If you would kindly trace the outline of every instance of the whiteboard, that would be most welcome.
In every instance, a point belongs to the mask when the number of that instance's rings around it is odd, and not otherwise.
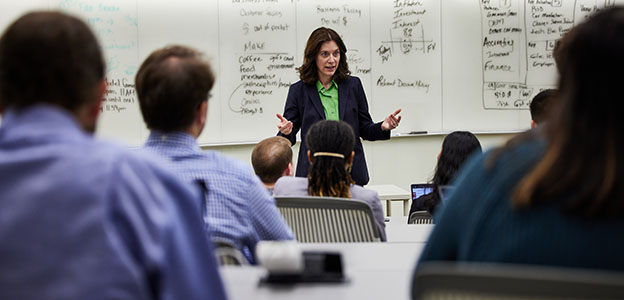
[[[181,44],[200,49],[211,63],[217,77],[209,105],[208,122],[199,140],[200,144],[230,144],[255,142],[276,133],[277,113],[282,113],[289,85],[299,80],[295,68],[301,64],[306,41],[310,33],[319,26],[332,27],[343,37],[348,49],[346,54],[351,72],[362,80],[373,120],[380,121],[397,108],[402,108],[402,122],[394,132],[471,130],[476,132],[522,130],[529,125],[528,107],[533,96],[542,89],[554,87],[557,75],[552,55],[553,44],[574,25],[599,9],[617,4],[623,4],[624,0],[293,0],[100,0],[24,0],[3,3],[0,13],[0,28],[4,28],[22,13],[32,9],[59,9],[79,16],[89,24],[100,40],[106,57],[108,89],[97,134],[134,146],[142,144],[148,133],[141,116],[134,88],[134,76],[141,62],[155,49],[171,44]]]

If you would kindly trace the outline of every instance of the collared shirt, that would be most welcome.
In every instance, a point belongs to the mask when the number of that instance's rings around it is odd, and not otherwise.
[[[329,88],[325,90],[325,88],[320,81],[317,81],[317,89],[325,112],[326,120],[334,120],[339,121],[338,91],[338,87],[335,81],[332,80]]]
[[[176,132],[165,133],[152,131],[144,147],[169,159],[170,167],[186,181],[204,181],[207,190],[204,219],[207,228],[211,231],[213,239],[227,241],[236,245],[238,249],[242,251],[250,262],[254,264],[254,251],[256,243],[261,240],[293,240],[293,235],[276,206],[275,201],[250,167],[238,161],[222,155],[215,151],[202,151],[193,136],[186,133]]]
[[[72,115],[61,109],[46,105],[38,105],[19,111],[10,109],[4,112],[0,137],[0,299],[226,299],[211,246],[207,241],[194,203],[199,195],[183,183],[148,158],[149,154],[140,157],[127,149],[95,140],[81,129]]]

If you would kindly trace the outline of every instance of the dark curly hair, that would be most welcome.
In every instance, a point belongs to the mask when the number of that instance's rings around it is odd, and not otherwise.
[[[308,175],[308,194],[312,196],[323,196],[351,198],[350,185],[354,183],[346,167],[347,160],[351,157],[355,142],[355,138],[353,130],[349,124],[343,121],[323,120],[314,124],[307,133],[306,140],[312,159]],[[344,158],[329,156],[313,156],[318,152],[326,152],[344,155]]]
[[[316,65],[316,58],[323,43],[330,41],[336,42],[340,52],[340,60],[336,70],[332,79],[338,82],[346,79],[351,73],[349,70],[346,56],[347,48],[339,35],[332,29],[324,27],[319,27],[311,33],[306,45],[304,52],[304,57],[303,64],[296,69],[298,70],[300,79],[307,84],[315,84],[318,79],[318,69]]]

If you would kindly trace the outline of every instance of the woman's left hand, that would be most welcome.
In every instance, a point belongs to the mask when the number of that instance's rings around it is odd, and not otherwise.
[[[397,109],[394,113],[391,114],[387,117],[385,119],[381,125],[382,130],[391,130],[397,127],[398,126],[401,119],[401,115],[397,116],[401,111],[401,109]]]

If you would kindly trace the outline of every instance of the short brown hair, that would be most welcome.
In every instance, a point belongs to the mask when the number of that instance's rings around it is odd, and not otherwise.
[[[351,73],[349,70],[346,56],[347,48],[339,35],[332,29],[324,27],[319,27],[311,33],[306,45],[304,52],[304,58],[303,63],[297,70],[302,81],[307,84],[315,84],[318,79],[318,69],[316,65],[316,58],[323,43],[330,41],[335,41],[340,51],[340,61],[332,79],[338,82],[347,78]]]
[[[282,175],[292,161],[292,156],[291,142],[286,138],[279,136],[275,136],[263,140],[256,145],[252,152],[252,164],[255,172],[260,178],[263,183],[275,183]]]
[[[210,91],[214,84],[215,78],[210,66],[202,57],[201,53],[187,47],[175,45],[154,51],[142,64],[137,73],[135,81],[141,112],[148,128],[153,130],[168,131],[186,130],[194,121],[196,111],[203,101],[207,101]]]
[[[552,104],[556,99],[557,94],[557,90],[553,89],[547,89],[541,91],[533,97],[529,107],[532,120],[537,124],[542,124],[546,120]]]
[[[94,35],[85,23],[77,18],[63,13],[46,11],[48,12],[32,12],[24,15],[11,24],[0,39],[0,108],[24,108],[41,102],[54,104],[73,112],[88,101],[94,100],[97,85],[104,79],[105,65],[100,47]]]

